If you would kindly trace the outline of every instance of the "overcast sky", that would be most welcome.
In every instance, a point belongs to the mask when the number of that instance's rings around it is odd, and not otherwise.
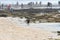
[[[40,2],[40,1],[44,4],[47,4],[45,3],[50,2],[54,4],[57,4],[59,0],[4,0],[0,0],[1,3],[8,4],[6,3],[10,4],[14,4],[18,1],[20,3],[25,3],[25,4],[29,2]]]

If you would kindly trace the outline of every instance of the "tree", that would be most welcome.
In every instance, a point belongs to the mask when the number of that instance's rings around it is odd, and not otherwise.
[[[23,8],[24,4],[23,6],[23,2],[21,5],[21,8]]]

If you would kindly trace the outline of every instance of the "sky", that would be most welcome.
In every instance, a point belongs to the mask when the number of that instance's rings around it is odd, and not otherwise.
[[[29,2],[40,2],[40,1],[44,4],[47,4],[45,3],[50,2],[54,4],[57,4],[59,0],[4,0],[0,0],[0,3],[9,4],[16,4],[17,1],[21,4],[22,3],[27,4]]]

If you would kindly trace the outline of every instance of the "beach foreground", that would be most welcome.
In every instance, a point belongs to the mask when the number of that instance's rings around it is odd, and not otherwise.
[[[49,38],[51,38],[53,34],[52,32],[44,31],[46,30],[39,29],[28,27],[20,27],[22,26],[18,27],[17,26],[15,23],[8,19],[4,18],[0,18],[0,40],[49,40]]]

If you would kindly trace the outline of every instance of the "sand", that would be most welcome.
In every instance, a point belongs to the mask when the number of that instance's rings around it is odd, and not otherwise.
[[[53,33],[40,29],[39,29],[28,27],[20,27],[22,26],[17,27],[17,26],[14,22],[9,19],[1,17],[0,18],[0,40],[48,40],[48,39],[52,34]]]

